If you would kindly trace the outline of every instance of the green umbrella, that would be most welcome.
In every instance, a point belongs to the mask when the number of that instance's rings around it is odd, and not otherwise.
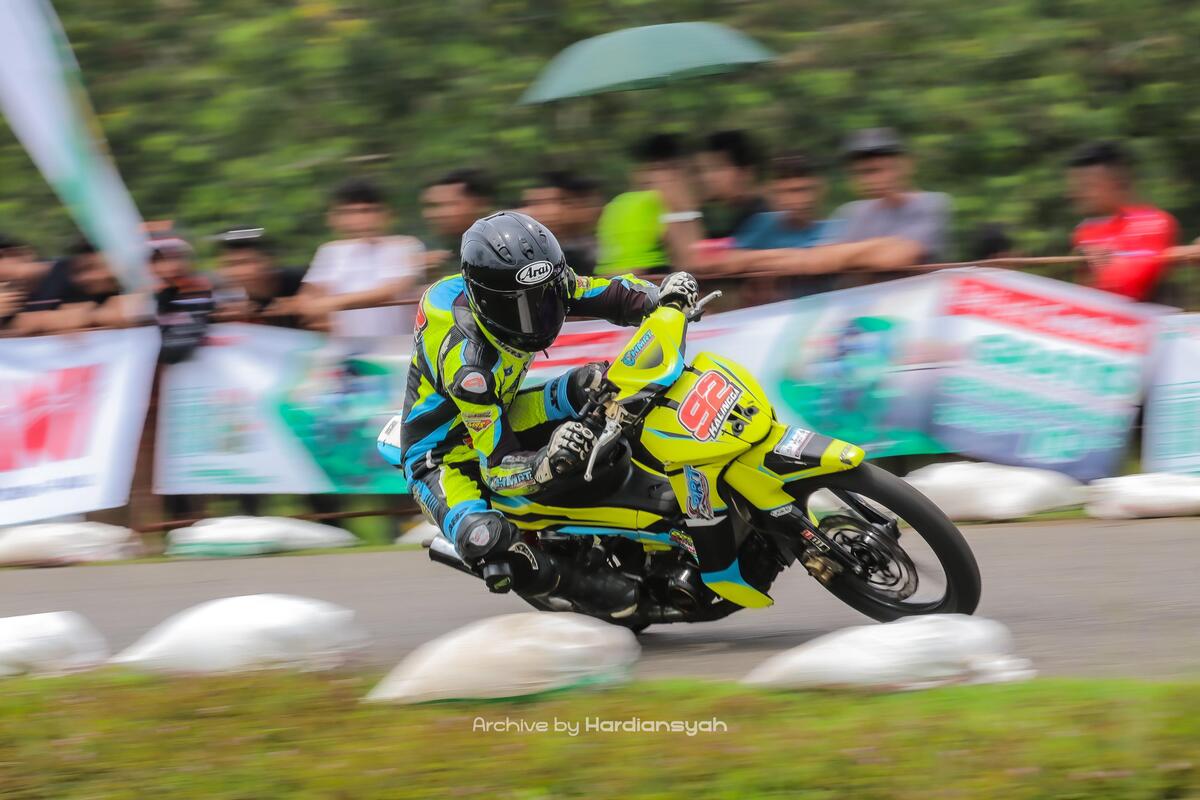
[[[774,55],[759,43],[742,33],[719,24],[706,22],[683,22],[624,29],[578,42],[568,47],[555,57],[521,98],[523,104],[544,103],[566,98],[659,86],[674,80],[728,73],[770,60]]]

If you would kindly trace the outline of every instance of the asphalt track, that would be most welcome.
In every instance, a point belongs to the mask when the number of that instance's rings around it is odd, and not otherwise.
[[[1031,659],[1042,675],[1163,677],[1200,676],[1200,591],[1196,579],[1200,557],[1200,520],[1178,519],[1129,522],[1066,521],[978,526],[964,529],[981,567],[985,591],[979,613],[1007,624],[1014,634],[1018,653]],[[321,598],[353,609],[375,639],[369,658],[380,666],[390,666],[419,644],[476,618],[526,609],[517,597],[488,595],[480,582],[429,561],[424,552],[402,551],[291,557],[0,571],[0,616],[70,609],[86,615],[119,649],[171,614],[208,599],[248,593],[279,592]],[[783,574],[774,588],[775,606],[764,610],[745,610],[716,623],[651,627],[641,638],[644,652],[638,670],[643,677],[684,676],[736,678],[770,654],[839,628],[868,621],[836,600],[798,568]]]

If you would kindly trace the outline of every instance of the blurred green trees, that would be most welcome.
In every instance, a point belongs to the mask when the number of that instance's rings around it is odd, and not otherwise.
[[[175,218],[197,237],[230,223],[264,225],[279,239],[288,258],[302,264],[324,235],[323,206],[327,188],[348,174],[377,175],[393,194],[403,230],[421,233],[417,196],[422,182],[446,169],[465,164],[484,165],[500,178],[510,202],[526,178],[550,164],[578,166],[616,191],[622,188],[627,142],[652,128],[697,132],[732,126],[754,129],[773,148],[803,148],[831,161],[844,131],[859,126],[891,123],[911,136],[923,186],[954,194],[960,232],[987,220],[1007,224],[1029,254],[1064,252],[1074,216],[1063,196],[1061,163],[1080,140],[1102,136],[1128,139],[1140,157],[1143,194],[1177,214],[1189,235],[1200,226],[1200,110],[1188,88],[1200,67],[1200,5],[1180,0],[907,0],[809,1],[769,0],[403,0],[295,0],[57,0],[57,6],[121,172],[146,218]],[[518,96],[554,53],[577,39],[625,26],[689,19],[719,20],[752,34],[781,54],[778,64],[745,76],[530,108],[515,106]],[[52,253],[73,228],[9,131],[0,129],[0,230],[18,232]],[[839,181],[831,202],[846,198]]]

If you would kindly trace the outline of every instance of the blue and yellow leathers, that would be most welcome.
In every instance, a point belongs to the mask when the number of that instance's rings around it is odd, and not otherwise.
[[[389,422],[379,437],[378,448],[386,460],[403,469],[412,493],[428,517],[453,544],[465,517],[491,512],[489,495],[527,495],[539,488],[534,476],[540,456],[538,449],[554,426],[579,415],[571,396],[571,372],[532,388],[520,387],[534,355],[507,347],[491,336],[472,314],[461,276],[443,278],[428,289],[418,306],[413,353],[403,411]],[[605,319],[617,325],[638,325],[657,305],[657,288],[635,277],[591,278],[568,274],[569,316]]]

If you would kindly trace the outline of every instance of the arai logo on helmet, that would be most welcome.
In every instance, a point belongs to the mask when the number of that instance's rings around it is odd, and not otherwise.
[[[523,285],[533,285],[538,284],[544,281],[552,275],[554,271],[554,265],[547,261],[537,261],[529,264],[523,267],[517,272],[516,280]]]

